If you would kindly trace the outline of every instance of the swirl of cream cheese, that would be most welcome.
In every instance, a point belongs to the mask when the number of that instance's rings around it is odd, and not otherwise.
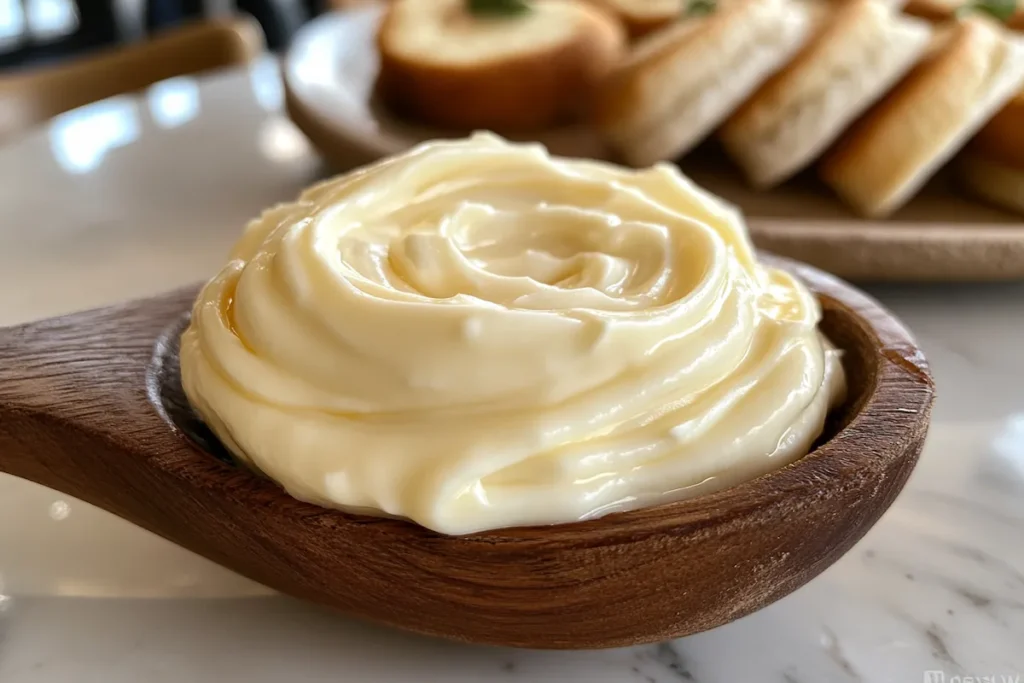
[[[192,406],[236,457],[280,483],[294,497],[321,505],[409,519],[441,533],[460,534],[502,527],[569,522],[688,497],[758,476],[806,454],[845,388],[837,353],[815,328],[821,313],[815,297],[789,274],[759,266],[740,215],[667,165],[636,171],[600,163],[550,157],[541,146],[513,144],[479,133],[466,140],[426,143],[409,152],[310,188],[294,203],[277,206],[249,224],[230,261],[201,291],[181,343],[182,381]]]

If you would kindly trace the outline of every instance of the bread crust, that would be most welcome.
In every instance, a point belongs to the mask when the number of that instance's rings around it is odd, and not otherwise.
[[[682,16],[688,5],[688,0],[592,0],[616,15],[624,24],[631,39],[638,40],[675,22]]]
[[[965,0],[907,0],[904,6],[904,13],[934,22],[943,22],[953,18],[958,8],[964,4]],[[1017,10],[1005,24],[1010,30],[1024,31],[1024,5],[1019,5]]]
[[[963,183],[972,194],[995,206],[1024,215],[1024,166],[1008,164],[1000,160],[987,157],[976,152],[968,152],[961,158],[959,169]]]
[[[950,24],[935,40],[930,52],[893,91],[847,133],[821,166],[821,177],[861,214],[874,217],[885,216],[900,206],[994,114],[1024,84],[1024,44],[992,22],[977,15]]]
[[[606,80],[600,91],[594,113],[595,125],[632,165],[646,165],[661,158],[670,159],[682,154],[721,123],[732,110],[800,48],[809,31],[810,15],[805,5],[787,0],[731,0],[709,15],[682,21],[642,41],[633,52]],[[681,120],[681,111],[689,108],[694,120]],[[655,154],[653,146],[665,146]]]
[[[376,90],[383,101],[397,112],[424,123],[459,130],[485,128],[500,132],[519,132],[540,130],[579,119],[591,105],[596,87],[622,57],[626,48],[625,31],[615,18],[595,6],[575,0],[536,0],[533,12],[547,11],[544,5],[561,4],[559,17],[569,14],[574,22],[569,36],[553,45],[530,46],[499,58],[446,62],[427,54],[411,54],[402,44],[404,32],[417,29],[411,25],[421,8],[455,17],[462,22],[481,21],[467,14],[460,0],[429,0],[429,6],[418,0],[397,0],[387,8],[376,39],[381,61]],[[517,22],[516,17],[484,20]],[[441,22],[448,17],[434,17]]]
[[[990,121],[981,129],[968,148],[971,153],[977,154],[1011,167],[1024,170],[1024,90],[1022,90]]]
[[[902,16],[881,0],[850,0],[830,6],[813,37],[788,65],[771,77],[724,125],[720,133],[724,145],[755,186],[764,188],[779,183],[808,164],[829,146],[852,121],[874,103],[904,75],[922,55],[928,43],[929,29],[925,22]]]
[[[673,67],[682,60],[692,60],[695,71],[713,68],[716,48],[728,41],[735,30],[748,20],[748,16],[760,0],[737,0],[707,16],[683,20],[642,42],[610,75],[602,86],[595,112],[595,120],[603,128],[627,127],[645,117],[652,101],[664,90],[666,80],[672,76]]]
[[[959,168],[964,185],[976,196],[994,205],[1024,215],[1024,90],[1022,90],[980,131],[965,151],[960,161]]]

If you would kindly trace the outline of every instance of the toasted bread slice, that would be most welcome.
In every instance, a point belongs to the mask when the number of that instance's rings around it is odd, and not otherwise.
[[[624,23],[631,38],[638,39],[660,29],[664,28],[680,19],[689,7],[690,0],[593,0],[613,13]]]
[[[904,6],[904,11],[908,14],[934,22],[943,22],[954,18],[959,8],[963,6],[968,0],[907,0]],[[1024,31],[1024,4],[1018,4],[1017,9],[1005,24],[1012,30]]]
[[[996,206],[1024,215],[1024,167],[1010,165],[1000,160],[969,152],[960,161],[960,173],[965,186],[977,197]]]
[[[878,105],[853,128],[826,159],[820,170],[822,178],[857,211],[867,216],[880,217],[890,213],[901,206],[1000,109],[1024,84],[1024,39],[1008,32],[993,22],[977,15],[950,24],[938,35],[925,59]]]
[[[965,185],[977,196],[998,206],[1024,214],[1024,91],[1021,91],[981,130],[968,147],[961,160],[960,169]]]
[[[472,14],[464,0],[397,0],[388,6],[377,37],[381,60],[377,89],[384,102],[410,117],[431,124],[458,129],[486,128],[501,132],[539,130],[580,117],[591,103],[595,87],[624,55],[626,42],[624,27],[611,15],[583,0],[533,0],[526,11],[505,16]]]
[[[645,39],[607,80],[601,90],[595,112],[596,126],[627,163],[639,167],[681,156],[717,128],[728,115],[802,46],[812,22],[810,6],[790,0],[725,0],[712,14],[686,19]]]
[[[1010,165],[1024,168],[1024,89],[1022,89],[980,130],[969,146],[969,152],[983,155]]]
[[[931,33],[928,23],[902,16],[880,0],[850,0],[831,6],[829,15],[809,42],[793,61],[770,79],[723,126],[721,138],[727,150],[743,169],[753,185],[764,188],[780,183],[810,163],[828,148],[849,125],[899,81],[924,54]]]

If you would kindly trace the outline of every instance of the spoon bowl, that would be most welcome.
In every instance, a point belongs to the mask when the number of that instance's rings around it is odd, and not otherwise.
[[[179,384],[177,343],[195,287],[149,299],[0,330],[0,470],[54,488],[98,506],[276,590],[400,628],[462,641],[534,648],[604,648],[667,640],[719,626],[774,602],[809,581],[849,550],[889,507],[914,467],[927,431],[934,388],[927,364],[907,330],[875,301],[829,275],[789,261],[769,260],[799,275],[820,298],[824,314],[822,329],[844,353],[850,397],[830,418],[814,452],[792,464],[729,489],[683,501],[572,524],[499,530],[457,537],[441,535],[405,521],[349,514],[294,500],[275,483],[234,464],[221,445],[191,411]]]

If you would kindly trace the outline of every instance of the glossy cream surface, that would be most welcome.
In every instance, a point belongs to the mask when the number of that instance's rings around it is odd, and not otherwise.
[[[805,455],[845,388],[838,356],[815,328],[821,314],[815,298],[787,273],[759,266],[739,214],[667,165],[638,171],[592,162],[551,158],[540,146],[514,145],[487,134],[464,140],[423,144],[407,153],[312,187],[295,202],[277,206],[250,223],[227,265],[202,289],[181,346],[183,386],[193,406],[237,457],[271,477],[297,498],[338,508],[402,517],[443,533],[460,534],[501,527],[568,522],[688,497],[758,476]]]

